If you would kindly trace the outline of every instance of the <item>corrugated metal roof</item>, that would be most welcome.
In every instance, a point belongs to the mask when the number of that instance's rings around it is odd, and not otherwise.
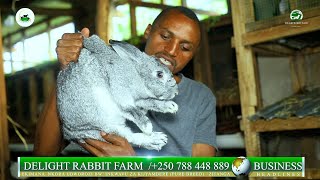
[[[266,107],[262,109],[255,114],[249,117],[250,120],[264,119],[268,120],[272,119],[277,118],[285,119],[291,117],[297,117],[302,118],[306,116],[320,116],[320,88],[305,92],[302,94],[296,94],[282,100],[272,105]]]

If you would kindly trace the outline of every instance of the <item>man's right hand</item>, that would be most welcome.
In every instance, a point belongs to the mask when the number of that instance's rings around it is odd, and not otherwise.
[[[83,46],[83,37],[89,37],[90,32],[88,28],[83,28],[80,33],[64,33],[61,39],[58,40],[57,43],[56,51],[59,62],[62,69],[66,68],[67,65],[71,62],[77,62],[78,58],[79,58],[80,52]]]
[[[86,139],[85,142],[87,143],[77,143],[80,145],[93,155],[101,157],[102,156],[135,156],[135,152],[134,150],[130,144],[125,138],[118,136],[114,134],[106,134],[105,132],[101,132],[101,137],[107,141],[107,142],[91,139]]]

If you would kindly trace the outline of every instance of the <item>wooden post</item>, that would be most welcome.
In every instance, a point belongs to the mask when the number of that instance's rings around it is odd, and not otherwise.
[[[110,4],[110,0],[97,0],[96,9],[97,9],[96,18],[96,31],[97,35],[107,43],[110,37],[109,36],[109,28],[108,30],[109,24],[109,20]]]
[[[256,77],[254,67],[255,61],[254,63],[255,58],[251,47],[245,47],[242,42],[242,37],[245,33],[245,11],[241,8],[240,4],[243,3],[243,0],[231,0],[232,16],[233,21],[234,37],[236,52],[238,72],[239,83],[240,97],[241,101],[242,121],[242,127],[244,131],[245,135],[245,140],[247,156],[260,156],[260,144],[259,135],[252,131],[251,124],[247,117],[255,113],[258,102],[258,98],[256,82]]]
[[[298,52],[294,55],[296,56],[290,56],[289,60],[290,66],[290,70],[292,83],[293,91],[296,93],[302,90],[307,85],[306,76],[306,69],[305,60],[304,56],[306,56],[300,52]]]
[[[247,23],[254,22],[255,20],[254,6],[253,3],[254,3],[253,0],[244,0],[247,1],[243,4],[245,5],[240,7],[243,9],[246,9],[245,14],[246,17],[243,19],[245,19],[245,23]]]
[[[136,37],[137,35],[136,20],[136,7],[130,0],[130,12],[131,28],[131,37]]]
[[[23,108],[24,110],[23,101],[23,92],[21,90],[23,86],[23,77],[20,75],[18,75],[17,78],[13,78],[14,80],[15,86],[15,95],[16,95],[15,99],[16,113],[14,117],[11,118],[15,118],[17,122],[22,123],[24,119],[23,114]]]
[[[194,76],[195,80],[202,82],[205,84],[213,91],[214,87],[212,77],[212,67],[211,62],[210,49],[208,41],[208,37],[206,29],[206,24],[203,24],[202,22],[201,27],[202,40],[201,42],[199,51],[194,58],[193,62],[194,68]]]
[[[297,9],[297,0],[289,0],[290,9],[291,11]]]
[[[29,89],[29,102],[30,118],[32,123],[35,124],[37,121],[38,103],[37,104],[38,100],[37,85],[36,77],[35,73],[31,73],[33,74],[30,74],[28,83]]]
[[[181,5],[185,7],[187,7],[187,3],[186,0],[181,0]]]
[[[3,55],[2,48],[3,50],[2,41],[2,25],[0,22],[0,176],[0,180],[5,180],[9,178],[7,174],[8,171],[9,159],[8,136],[8,131],[7,114],[6,93],[4,73],[3,66],[3,58],[2,53]],[[0,11],[0,21],[1,23],[1,13]]]

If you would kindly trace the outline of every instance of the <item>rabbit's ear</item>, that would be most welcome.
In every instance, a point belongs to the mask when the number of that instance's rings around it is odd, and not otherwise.
[[[108,47],[105,42],[96,35],[92,35],[92,36],[88,38],[84,38],[84,39],[83,43],[85,48],[89,50],[90,52],[97,53],[106,53],[108,51]]]
[[[120,41],[110,40],[109,41],[109,42],[112,47],[121,58],[131,59],[134,60],[138,60],[137,58],[141,56],[142,52],[139,49],[132,45],[128,43]]]

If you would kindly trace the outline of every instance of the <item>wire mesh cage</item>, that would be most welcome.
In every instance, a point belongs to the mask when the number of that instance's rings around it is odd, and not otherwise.
[[[262,20],[269,19],[273,17],[288,13],[296,9],[303,10],[319,7],[320,7],[320,1],[318,0],[246,0],[242,7],[246,12],[246,18],[247,22],[250,22],[250,15],[252,20],[257,21]]]

